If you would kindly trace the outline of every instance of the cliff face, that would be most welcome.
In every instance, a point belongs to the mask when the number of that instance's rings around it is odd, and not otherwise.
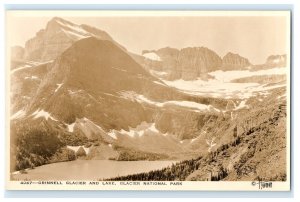
[[[72,40],[68,38],[64,32],[58,32],[54,34],[53,35],[53,31],[47,32],[49,31],[42,30],[37,33],[35,37],[26,42],[25,47],[25,53],[24,58],[25,60],[42,61],[48,61],[53,59],[57,57],[62,51],[67,49],[72,43]]]
[[[35,37],[27,41],[25,45],[25,50],[24,59],[26,60],[43,61],[47,61],[55,59],[59,55],[69,47],[76,41],[85,38],[93,36],[100,39],[112,41],[112,38],[105,32],[89,26],[87,25],[78,25],[65,20],[60,18],[54,18],[50,21],[49,21],[45,29],[40,30]]]
[[[199,77],[204,73],[217,70],[222,64],[222,60],[216,53],[209,49],[204,47],[196,47],[192,48],[186,48],[179,50],[172,48],[163,48],[156,51],[151,52],[159,56],[160,60],[153,61],[153,59],[146,58],[144,64],[148,69],[152,69],[165,72],[167,74],[166,78],[171,80],[178,79],[190,80],[195,79]],[[144,55],[150,52],[143,51]]]
[[[240,55],[229,52],[223,57],[222,62],[222,70],[241,70],[245,69],[251,65],[248,59],[241,56]]]
[[[201,47],[202,48],[186,48],[181,50],[178,57],[178,69],[180,73],[181,71],[181,78],[184,79],[188,80],[190,79],[194,79],[200,76],[201,74],[217,70],[220,66],[222,61],[220,57],[214,52],[210,49]]]
[[[220,70],[226,71],[233,70],[243,70],[248,69],[252,66],[248,59],[236,54],[229,52],[222,58],[213,51],[209,49],[204,47],[200,47],[186,48],[180,50],[168,47],[157,50],[147,51],[143,51],[142,54],[145,58],[144,62],[142,63],[145,68],[148,69],[162,72],[163,73],[155,72],[159,77],[170,80],[182,79],[185,80],[193,80],[199,78],[206,79],[209,72]],[[151,54],[156,54],[158,57],[147,57]]]

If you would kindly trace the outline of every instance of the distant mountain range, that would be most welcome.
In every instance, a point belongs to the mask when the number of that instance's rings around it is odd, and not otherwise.
[[[262,69],[271,68],[277,66],[286,66],[286,55],[272,55],[267,58],[265,64],[257,65],[252,65],[247,58],[241,56],[230,52],[228,53],[222,58],[213,51],[205,47],[201,47],[185,48],[180,50],[173,48],[166,47],[155,51],[143,51],[142,54],[144,57],[128,52],[133,58],[145,68],[156,70],[164,74],[164,78],[171,80],[177,79],[192,80],[201,77],[205,77],[206,73],[218,70],[234,70],[257,69]],[[86,25],[78,25],[61,18],[55,17],[47,23],[46,28],[37,32],[36,36],[26,42],[25,48],[19,47],[21,46],[12,47],[12,57],[16,60],[32,60],[42,62],[53,60],[69,47],[75,42],[84,38],[93,37],[103,40],[109,40],[124,50],[127,50],[115,41],[112,38],[109,34],[102,30]]]
[[[229,52],[222,58],[213,51],[207,48],[203,47],[185,48],[180,50],[173,48],[166,47],[155,51],[144,50],[142,54],[146,59],[140,63],[147,69],[157,71],[156,75],[168,80],[174,80],[178,79],[189,80],[194,80],[198,78],[207,78],[207,73],[219,70],[227,71],[232,70],[253,70],[266,69],[276,67],[283,67],[287,65],[286,59],[286,55],[273,55],[269,56],[264,64],[258,65],[254,65],[250,63],[248,59],[237,54]]]

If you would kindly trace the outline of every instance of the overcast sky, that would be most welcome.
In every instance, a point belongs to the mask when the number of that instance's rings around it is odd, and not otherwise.
[[[285,54],[290,45],[286,43],[287,29],[286,18],[277,16],[249,16],[240,17],[242,16],[228,17],[220,16],[172,17],[91,17],[72,17],[66,16],[62,18],[78,24],[86,24],[94,26],[107,32],[115,40],[124,46],[130,51],[136,53],[141,53],[142,50],[148,50],[157,49],[168,46],[176,48],[195,47],[205,46],[214,51],[222,57],[228,52],[237,53],[249,59],[254,64],[264,63],[265,59],[272,54]],[[10,42],[13,45],[19,45],[24,46],[25,42],[34,36],[36,32],[45,27],[48,21],[55,16],[61,17],[53,12],[53,16],[41,17],[28,17],[24,16],[14,17],[9,17],[9,26],[8,33],[11,37]]]

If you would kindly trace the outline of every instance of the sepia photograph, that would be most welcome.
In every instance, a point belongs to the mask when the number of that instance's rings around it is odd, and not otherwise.
[[[49,11],[34,11],[7,10],[6,15],[6,98],[8,102],[6,138],[7,142],[7,189],[35,189],[125,190],[233,190],[290,191],[290,58],[291,42],[290,11]]]

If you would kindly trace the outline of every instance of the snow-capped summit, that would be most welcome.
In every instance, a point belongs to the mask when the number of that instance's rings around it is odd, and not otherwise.
[[[106,32],[90,26],[86,25],[79,25],[58,17],[54,17],[47,23],[46,28],[41,30],[37,32],[36,36],[26,42],[25,47],[24,60],[43,61],[47,61],[55,59],[59,55],[68,48],[75,42],[84,38],[90,37],[94,37],[99,39],[112,41],[119,46]]]

